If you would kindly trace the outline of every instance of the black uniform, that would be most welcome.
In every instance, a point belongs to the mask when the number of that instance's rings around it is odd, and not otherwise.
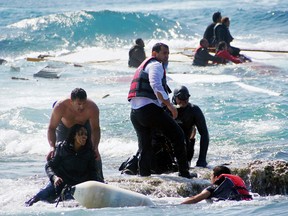
[[[184,108],[177,108],[178,114],[176,120],[179,125],[182,129],[185,135],[187,147],[187,152],[188,162],[189,160],[190,162],[193,157],[194,153],[194,146],[195,140],[190,140],[190,136],[194,127],[195,125],[201,137],[200,140],[200,151],[198,159],[196,163],[197,166],[203,166],[205,167],[207,165],[206,158],[207,153],[209,144],[209,135],[207,127],[205,118],[202,111],[201,110],[197,105],[191,104],[190,103]]]

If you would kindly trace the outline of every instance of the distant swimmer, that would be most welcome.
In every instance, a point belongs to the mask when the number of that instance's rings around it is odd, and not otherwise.
[[[135,67],[137,68],[146,58],[145,50],[144,49],[145,45],[143,40],[141,38],[137,38],[139,39],[136,39],[135,44],[129,51],[129,58],[128,63],[129,67]]]
[[[214,41],[216,48],[221,41],[225,41],[227,45],[229,53],[234,56],[239,56],[240,52],[240,49],[236,47],[231,46],[230,44],[234,39],[231,34],[229,29],[230,25],[230,21],[229,17],[224,17],[221,19],[221,23],[219,23],[215,26],[214,31]]]
[[[225,63],[232,62],[236,64],[243,63],[244,61],[244,59],[242,59],[239,57],[234,56],[229,53],[227,45],[225,41],[221,41],[218,45],[217,50],[215,55],[224,59],[226,61],[222,63]]]
[[[208,46],[209,44],[207,40],[207,39],[204,38],[200,40],[200,46],[196,49],[193,61],[193,65],[200,66],[207,66],[210,60],[212,62],[222,63],[223,61],[223,59],[217,56],[212,56],[214,55],[209,54]]]
[[[227,167],[222,165],[214,167],[213,171],[210,178],[212,185],[203,190],[202,192],[194,196],[188,198],[180,204],[193,204],[201,201],[205,199],[216,200],[238,200],[236,201],[245,200],[252,200],[252,197],[246,187],[245,183],[239,176],[231,174],[231,170]]]
[[[221,21],[222,17],[220,12],[215,12],[212,17],[213,23],[212,23],[208,26],[207,27],[204,33],[203,38],[207,39],[208,43],[209,43],[209,47],[215,47],[215,44],[213,44],[214,34],[214,28],[217,23],[221,23]]]
[[[8,62],[4,59],[0,59],[0,65],[7,63]]]

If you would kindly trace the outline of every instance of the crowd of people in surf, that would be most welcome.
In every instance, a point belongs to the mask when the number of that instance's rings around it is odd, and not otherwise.
[[[129,58],[129,66],[136,67],[135,73],[131,81],[127,99],[131,104],[130,119],[137,136],[138,151],[121,164],[119,170],[124,175],[135,175],[143,177],[178,172],[178,176],[188,179],[197,178],[197,173],[190,173],[191,162],[194,156],[194,148],[196,141],[196,133],[199,132],[199,152],[196,166],[206,168],[208,163],[206,159],[209,143],[209,134],[204,115],[200,107],[190,102],[190,92],[186,86],[180,86],[174,89],[171,101],[169,96],[172,92],[168,85],[166,77],[166,69],[169,58],[169,45],[160,42],[155,44],[152,48],[151,56],[146,57],[144,50],[144,43],[142,39],[136,39],[136,45],[130,50],[129,55],[137,54],[137,58]],[[69,97],[55,102],[53,108],[48,127],[47,138],[51,149],[47,155],[45,169],[49,180],[47,185],[26,202],[26,206],[31,206],[38,201],[57,202],[72,198],[68,191],[69,187],[89,180],[105,183],[102,167],[102,162],[98,146],[100,142],[101,133],[99,115],[99,109],[95,102],[88,98],[86,91],[82,88],[74,88]],[[201,193],[186,199],[182,204],[196,203],[204,199],[231,200],[248,200],[252,199],[243,181],[239,176],[233,175],[228,167],[221,165],[213,168],[211,175],[211,186],[205,189]],[[231,38],[229,42],[219,41],[217,54],[224,50],[235,55],[239,55],[239,49],[230,46]],[[194,61],[202,62],[197,57],[210,45],[215,43],[209,38],[200,40],[201,47],[197,49]],[[224,24],[217,24],[221,18],[221,14],[217,12],[212,16],[215,21],[215,27],[208,26],[207,31],[212,28],[215,33],[217,28]],[[215,56],[212,60],[217,62],[221,57]],[[210,34],[205,33],[206,37]]]
[[[208,25],[203,35],[203,37],[200,41],[199,45],[194,52],[193,65],[200,66],[205,66],[219,64],[226,64],[230,62],[237,64],[245,62],[250,62],[251,59],[240,53],[240,49],[231,45],[231,43],[234,39],[231,34],[229,29],[230,25],[230,21],[229,17],[222,17],[221,12],[215,12],[212,17],[213,22]],[[146,58],[145,51],[144,49],[145,45],[142,39],[138,38],[135,42],[135,44],[129,51],[129,59],[128,63],[129,67],[138,67]],[[216,53],[213,55],[209,53]]]

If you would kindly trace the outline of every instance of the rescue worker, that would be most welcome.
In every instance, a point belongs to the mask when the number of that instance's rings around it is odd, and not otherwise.
[[[151,176],[151,163],[153,151],[152,148],[152,135],[155,130],[160,131],[167,137],[170,139],[173,144],[174,153],[176,157],[180,176],[187,178],[191,178],[189,171],[189,167],[187,159],[185,141],[183,131],[174,119],[177,117],[177,110],[170,101],[168,93],[169,89],[166,82],[166,72],[163,63],[167,62],[169,57],[169,48],[166,44],[160,43],[156,43],[152,49],[152,56],[144,61],[137,69],[130,86],[130,90],[128,96],[131,106],[131,111],[130,118],[136,132],[138,139],[139,163],[138,162],[140,176]],[[172,116],[163,110],[164,105],[171,112]]]

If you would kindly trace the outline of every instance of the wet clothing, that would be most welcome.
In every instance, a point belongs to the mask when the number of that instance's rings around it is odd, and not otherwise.
[[[211,194],[209,198],[207,199],[215,198],[218,200],[249,200],[253,199],[246,187],[244,182],[239,176],[228,174],[221,174],[220,177],[213,185],[206,188]]]
[[[206,29],[204,33],[203,38],[207,39],[208,43],[209,43],[209,47],[214,47],[215,45],[214,43],[213,45],[214,37],[214,28],[216,24],[217,23],[211,23]]]
[[[195,52],[195,53],[193,61],[193,65],[200,66],[206,66],[208,65],[208,61],[216,62],[221,63],[223,62],[223,59],[219,57],[215,56],[214,56],[210,54],[209,53],[208,49],[201,46],[200,47],[199,46]]]
[[[226,25],[222,24],[217,24],[214,29],[214,41],[213,43],[217,46],[219,42],[224,41],[226,42],[228,49],[231,49],[230,54],[234,56],[238,56],[240,53],[240,49],[232,46],[230,44],[233,40],[234,39],[231,34],[229,30]]]
[[[176,121],[178,124],[182,129],[185,135],[187,147],[187,157],[188,161],[191,161],[193,157],[194,153],[194,148],[195,140],[190,140],[190,137],[195,126],[196,126],[197,129],[200,135],[200,150],[197,162],[196,161],[196,166],[201,166],[206,167],[207,164],[206,159],[209,143],[209,135],[204,115],[200,108],[196,105],[189,103],[188,104],[185,108],[177,108],[178,114]]]
[[[56,149],[55,156],[51,160],[46,163],[45,168],[46,173],[50,181],[46,187],[39,192],[31,199],[25,204],[29,206],[38,201],[41,200],[43,201],[54,202],[56,198],[60,196],[62,189],[67,185],[72,186],[86,181],[93,180],[97,181],[96,171],[94,151],[92,150],[91,146],[87,145],[84,146],[77,152],[74,151],[73,144],[69,144],[65,141],[60,143],[59,143]],[[54,187],[54,176],[62,177],[63,183],[56,187]]]
[[[152,150],[152,135],[154,130],[160,131],[172,141],[179,169],[179,175],[190,177],[185,145],[184,135],[182,130],[171,116],[163,110],[160,100],[147,97],[139,97],[137,96],[130,98],[131,108],[130,118],[136,132],[138,139],[139,163],[139,174],[142,176],[151,176],[151,164],[153,151]],[[157,61],[156,59],[152,59],[141,72],[148,74],[148,81],[156,97],[155,92],[159,92],[165,100],[169,99],[167,91],[164,87],[162,79],[166,81],[165,70],[162,63]],[[134,89],[131,86],[130,89]],[[131,85],[133,85],[132,81]]]
[[[128,63],[129,67],[136,67],[140,66],[141,63],[145,60],[146,56],[145,52],[144,47],[140,46],[136,44],[136,45],[133,46],[129,51],[129,58]]]
[[[60,143],[64,141],[68,136],[70,131],[70,128],[68,128],[64,125],[62,121],[61,121],[57,127],[56,130],[56,148],[59,142]],[[104,178],[102,168],[102,161],[100,160],[95,160],[95,162],[96,170],[95,170],[97,177],[97,181],[102,182],[104,182]],[[86,129],[87,127],[88,137],[91,137],[91,129],[89,121],[88,120],[85,124]]]
[[[225,62],[228,63],[230,61],[236,64],[242,63],[241,59],[232,55],[227,51],[229,50],[219,50],[221,51],[217,51],[217,53],[215,55],[224,59],[225,59]]]

